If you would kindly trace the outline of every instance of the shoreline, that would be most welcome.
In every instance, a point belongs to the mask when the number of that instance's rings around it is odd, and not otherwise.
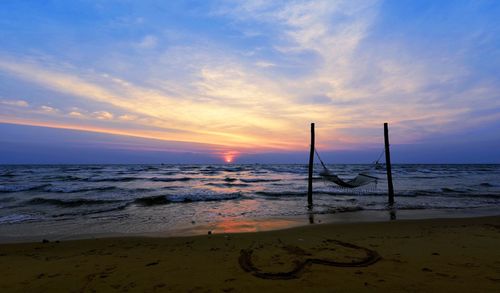
[[[160,238],[185,237],[207,235],[209,231],[214,234],[255,233],[280,230],[301,227],[305,227],[318,224],[376,223],[393,221],[398,222],[404,220],[424,220],[447,219],[475,218],[500,216],[500,210],[493,208],[476,208],[472,209],[435,209],[399,210],[395,209],[389,210],[365,210],[325,214],[306,214],[299,216],[288,216],[264,218],[229,218],[224,221],[217,221],[209,223],[188,223],[166,230],[150,232],[138,232],[123,233],[117,232],[58,234],[26,236],[7,236],[0,232],[0,244],[17,243],[32,243],[39,242],[45,239],[51,241],[60,241],[128,237],[147,237]],[[24,224],[11,224],[12,229]]]
[[[332,223],[253,233],[218,234],[182,237],[159,238],[151,237],[124,237],[74,240],[44,243],[28,243],[0,244],[0,286],[1,292],[24,291],[100,291],[245,292],[261,290],[280,292],[289,292],[308,288],[318,292],[362,290],[407,291],[417,292],[442,290],[491,292],[500,290],[500,250],[500,216],[489,217],[436,219],[351,223]],[[264,278],[279,275],[287,278]]]

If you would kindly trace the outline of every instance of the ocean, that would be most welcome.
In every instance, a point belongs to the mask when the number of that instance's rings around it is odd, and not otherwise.
[[[363,172],[379,178],[377,182],[357,189],[340,188],[318,176],[321,166],[315,166],[313,208],[307,206],[307,165],[292,164],[286,165],[264,164],[240,165],[236,164],[218,165],[163,165],[0,165],[0,240],[19,239],[37,239],[41,237],[50,237],[62,239],[87,235],[98,235],[164,233],[175,231],[207,231],[196,227],[205,227],[215,223],[223,223],[230,227],[232,223],[245,223],[248,229],[248,221],[277,220],[292,219],[297,222],[315,223],[334,219],[365,220],[381,220],[390,210],[393,215],[428,217],[449,214],[474,215],[486,210],[490,214],[500,214],[500,165],[435,165],[397,164],[392,166],[395,194],[395,204],[391,209],[387,205],[387,186],[385,170],[375,169],[368,165],[328,165],[339,177],[347,179]],[[247,231],[236,226],[235,231]]]

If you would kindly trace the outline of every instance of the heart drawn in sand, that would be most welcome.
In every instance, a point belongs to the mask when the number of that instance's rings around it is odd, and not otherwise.
[[[253,243],[250,248],[241,250],[240,252],[239,263],[243,269],[257,277],[267,279],[289,279],[298,278],[305,269],[312,264],[316,264],[341,267],[362,267],[371,265],[375,263],[381,258],[377,252],[363,247],[337,240],[327,239],[323,240],[319,245],[310,245],[301,239],[301,243],[286,244],[279,240],[275,241]]]

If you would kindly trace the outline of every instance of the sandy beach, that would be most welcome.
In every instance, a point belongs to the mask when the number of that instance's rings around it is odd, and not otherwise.
[[[500,290],[500,216],[476,218],[413,220],[372,223],[318,224],[276,231],[233,234],[217,234],[189,237],[152,238],[148,237],[109,238],[0,245],[0,292],[102,292],[107,291],[132,292],[295,292],[305,290],[312,292],[380,291],[391,292],[431,292],[435,291],[492,292]]]

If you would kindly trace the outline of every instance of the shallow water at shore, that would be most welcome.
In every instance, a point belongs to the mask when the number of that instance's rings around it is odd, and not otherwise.
[[[35,235],[62,235],[130,233],[149,233],[173,231],[194,226],[209,226],[215,223],[236,223],[254,219],[299,219],[298,223],[306,223],[311,216],[319,219],[349,213],[349,218],[355,218],[372,211],[387,212],[385,170],[377,170],[368,165],[333,165],[329,167],[342,178],[352,178],[359,172],[366,172],[379,178],[378,182],[356,190],[342,189],[322,180],[316,172],[314,183],[314,208],[308,209],[306,200],[307,178],[307,166],[303,165],[49,165],[45,166],[0,166],[0,234],[5,237],[27,237]],[[481,210],[496,210],[500,205],[500,165],[394,165],[393,170],[396,199],[394,210],[424,215],[430,210],[457,211],[461,214],[476,214]]]

